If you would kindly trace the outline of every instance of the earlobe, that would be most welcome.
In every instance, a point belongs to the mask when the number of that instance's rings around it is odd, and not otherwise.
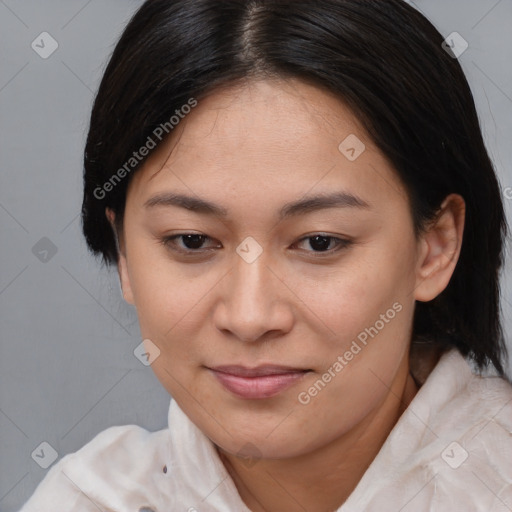
[[[124,300],[130,304],[134,305],[134,302],[132,290],[128,272],[126,256],[124,250],[120,252],[118,260],[118,270],[122,292],[123,294]]]
[[[124,300],[130,304],[134,305],[133,295],[129,275],[124,240],[122,234],[118,233],[115,223],[115,213],[110,208],[106,208],[105,213],[108,220],[112,227],[117,242],[118,252],[117,268],[122,292]]]
[[[114,211],[110,208],[106,207],[108,208],[105,208],[105,214],[110,224],[115,231],[115,215]]]
[[[416,300],[427,302],[439,295],[447,286],[454,272],[461,251],[465,217],[465,202],[459,194],[452,194],[446,197],[435,219],[425,231],[421,238],[417,273],[414,294]]]

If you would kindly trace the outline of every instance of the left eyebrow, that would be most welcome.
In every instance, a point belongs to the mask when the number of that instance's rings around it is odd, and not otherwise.
[[[370,209],[370,205],[360,198],[352,194],[344,192],[337,192],[329,194],[322,194],[311,196],[285,204],[278,212],[278,218],[281,220],[292,216],[303,215],[324,209],[333,208],[353,208]],[[151,208],[159,206],[174,206],[179,207],[202,214],[211,215],[215,215],[224,218],[228,217],[228,211],[219,205],[197,197],[174,193],[161,193],[147,200],[144,204],[144,208]]]
[[[339,192],[328,194],[321,194],[304,198],[300,200],[285,204],[279,211],[279,219],[282,220],[287,217],[306,214],[323,209],[334,208],[353,208],[370,209],[369,204],[360,198],[352,194],[344,192]]]

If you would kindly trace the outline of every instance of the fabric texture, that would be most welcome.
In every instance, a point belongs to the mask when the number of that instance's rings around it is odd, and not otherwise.
[[[337,512],[434,512],[510,512],[512,508],[512,385],[497,376],[479,376],[455,348],[443,355],[393,429],[379,452],[350,496]],[[101,432],[77,452],[65,456],[53,466],[20,512],[90,511],[121,512],[251,512],[242,501],[213,444],[186,416],[175,401],[171,400],[168,417],[169,428],[152,433],[136,425],[111,427]]]

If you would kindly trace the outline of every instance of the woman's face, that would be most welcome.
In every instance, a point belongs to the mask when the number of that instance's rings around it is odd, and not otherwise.
[[[200,102],[174,129],[172,137],[156,149],[130,183],[126,203],[120,270],[125,298],[137,307],[142,336],[161,351],[151,366],[161,382],[195,424],[216,444],[234,455],[250,448],[260,457],[285,458],[315,450],[342,436],[376,411],[394,388],[403,385],[408,366],[407,358],[421,249],[414,235],[408,196],[388,161],[374,146],[350,111],[331,95],[298,81],[256,81],[245,86],[218,91]]]

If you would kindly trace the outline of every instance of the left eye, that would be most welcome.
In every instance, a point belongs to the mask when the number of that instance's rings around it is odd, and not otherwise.
[[[208,250],[202,247],[206,240],[210,239],[207,235],[192,233],[187,233],[165,237],[161,240],[163,244],[173,250],[186,253],[197,253]],[[298,244],[303,243],[309,240],[309,246],[313,251],[305,251],[316,253],[331,253],[341,249],[350,245],[350,241],[336,237],[320,234],[310,235],[299,240]],[[175,243],[181,238],[182,245]],[[333,244],[335,248],[330,248]]]
[[[346,240],[331,236],[319,234],[316,234],[311,236],[305,237],[298,242],[303,242],[309,240],[309,246],[315,250],[313,252],[327,253],[331,253],[344,247],[348,246],[350,242]],[[329,249],[330,243],[335,241],[334,248]]]

